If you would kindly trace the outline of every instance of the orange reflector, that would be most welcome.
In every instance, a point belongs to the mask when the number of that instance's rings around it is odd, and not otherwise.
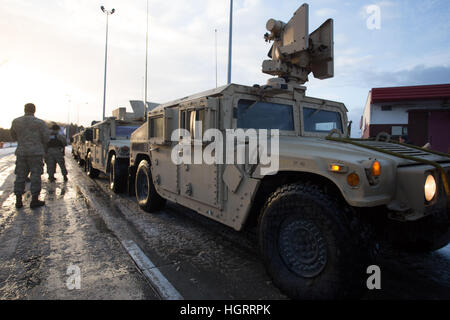
[[[331,171],[336,172],[337,172],[341,171],[341,167],[338,165],[331,165]]]
[[[372,174],[375,178],[376,177],[380,176],[381,172],[381,166],[379,162],[377,161],[375,161],[372,166]]]
[[[347,182],[351,187],[355,187],[359,185],[359,177],[356,173],[352,173],[347,176]]]

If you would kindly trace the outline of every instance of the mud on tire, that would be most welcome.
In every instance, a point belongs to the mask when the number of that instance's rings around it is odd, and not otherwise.
[[[259,235],[260,249],[265,266],[275,285],[293,299],[338,299],[358,297],[364,288],[364,280],[365,272],[369,262],[370,241],[365,241],[364,231],[356,217],[350,214],[350,209],[314,185],[303,183],[282,186],[271,195],[262,210],[259,225]]]
[[[157,192],[153,183],[153,181],[149,163],[145,160],[142,160],[139,165],[136,173],[135,184],[135,188],[136,198],[138,202],[140,207],[147,212],[155,212],[160,210],[165,207],[166,200],[160,196]]]

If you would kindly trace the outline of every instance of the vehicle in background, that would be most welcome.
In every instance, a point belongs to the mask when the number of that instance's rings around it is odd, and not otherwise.
[[[130,141],[131,134],[143,123],[143,116],[134,116],[134,114],[126,113],[125,108],[120,108],[113,111],[113,116],[101,122],[93,124],[85,133],[86,144],[85,145],[85,151],[79,153],[83,153],[86,172],[92,178],[96,178],[101,173],[109,175],[110,181],[110,189],[117,193],[124,191],[127,185],[129,159]]]
[[[80,149],[83,133],[83,131],[80,132],[72,136],[71,141],[72,150],[72,154],[73,158],[77,161],[79,161],[80,157]]]

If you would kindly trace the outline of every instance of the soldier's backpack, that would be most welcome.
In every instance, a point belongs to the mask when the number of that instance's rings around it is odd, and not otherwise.
[[[58,139],[58,135],[57,134],[54,134],[50,135],[50,140],[48,144],[48,148],[64,148],[64,144]]]

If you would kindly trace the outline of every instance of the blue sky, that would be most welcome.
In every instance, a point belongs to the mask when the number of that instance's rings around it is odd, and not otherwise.
[[[21,115],[25,102],[36,102],[39,118],[86,123],[100,118],[103,98],[103,78],[105,18],[99,8],[102,4],[117,11],[110,19],[110,45],[108,71],[107,115],[117,106],[128,106],[129,99],[142,99],[145,55],[145,0],[39,0],[0,0],[0,106],[3,115],[0,120],[0,127],[9,127],[12,119]],[[343,102],[349,110],[349,116],[354,122],[354,133],[358,134],[359,121],[368,92],[372,87],[445,83],[450,83],[450,1],[415,1],[353,1],[319,0],[310,2],[310,31],[315,29],[328,18],[334,18],[335,34],[335,78],[326,80],[309,79],[307,94]],[[229,0],[150,0],[150,65],[149,93],[151,101],[164,102],[215,87],[214,29],[218,29],[219,86],[226,83]],[[302,2],[286,0],[235,0],[232,82],[251,85],[256,83],[263,84],[269,76],[261,73],[261,64],[271,46],[263,41],[266,21],[270,18],[288,21]],[[365,23],[369,16],[365,9],[371,4],[380,7],[381,29],[370,31]]]

